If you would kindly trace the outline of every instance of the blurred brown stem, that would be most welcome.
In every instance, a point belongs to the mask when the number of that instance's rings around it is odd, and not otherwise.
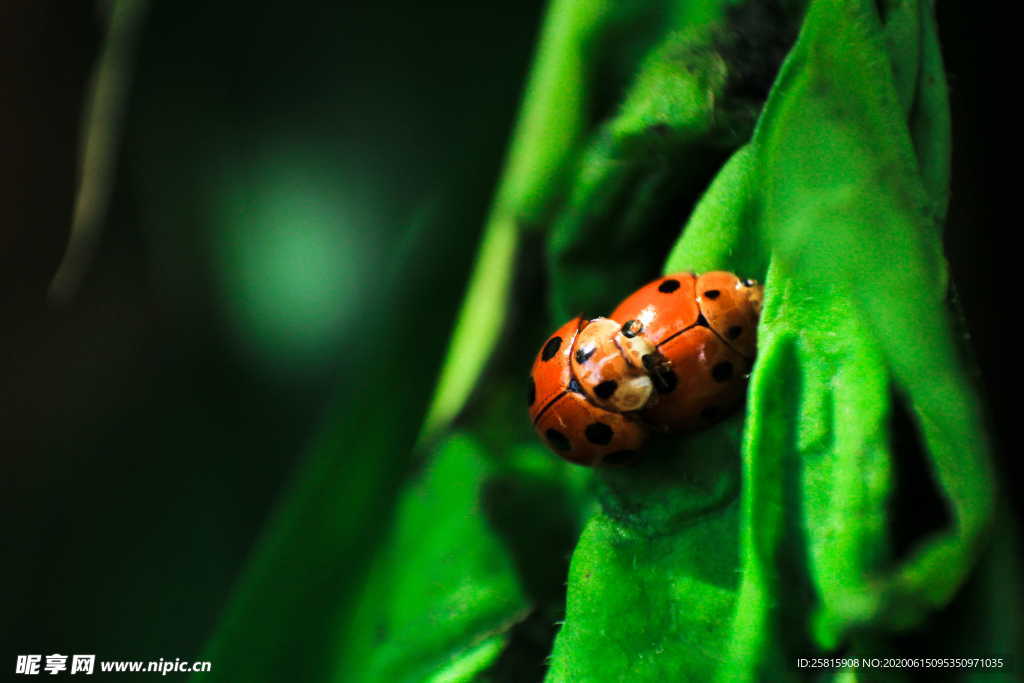
[[[79,184],[67,249],[49,289],[50,303],[67,304],[72,299],[92,261],[105,218],[113,183],[125,98],[129,89],[135,40],[141,20],[148,7],[148,0],[122,0],[109,3],[105,39],[88,95],[81,127],[82,135]]]
[[[85,93],[99,38],[92,3],[49,0],[8,0],[0,4],[0,311],[8,325],[24,314],[37,310],[43,305],[49,283],[61,259],[69,232],[76,187],[79,131]]]

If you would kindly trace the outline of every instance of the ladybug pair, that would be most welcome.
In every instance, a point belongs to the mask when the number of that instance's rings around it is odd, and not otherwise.
[[[757,282],[718,270],[700,275],[682,272],[650,282],[620,303],[608,318],[574,318],[557,330],[543,345],[534,362],[529,385],[529,413],[538,434],[557,455],[580,465],[623,464],[632,460],[652,429],[664,432],[687,431],[709,425],[742,400],[756,349],[756,332],[764,289]]]

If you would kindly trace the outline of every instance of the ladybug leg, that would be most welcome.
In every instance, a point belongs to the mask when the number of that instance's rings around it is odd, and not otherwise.
[[[672,368],[671,362],[663,355],[656,350],[644,355],[641,360],[645,368],[648,372],[658,394],[667,394],[672,392],[676,387],[678,383],[678,378]]]

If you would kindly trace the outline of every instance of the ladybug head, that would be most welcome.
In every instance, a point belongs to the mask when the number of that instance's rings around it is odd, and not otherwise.
[[[763,285],[752,279],[746,278],[740,281],[737,287],[737,291],[741,296],[749,305],[756,315],[760,315],[762,309],[763,299]]]

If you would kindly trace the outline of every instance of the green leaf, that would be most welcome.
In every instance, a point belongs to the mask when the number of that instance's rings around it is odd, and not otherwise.
[[[571,680],[599,670],[604,679],[705,678],[740,680],[794,677],[792,659],[851,642],[856,650],[894,630],[910,629],[951,600],[973,567],[993,514],[993,481],[977,398],[957,354],[946,309],[947,275],[939,238],[948,181],[948,123],[930,3],[891,3],[884,26],[872,3],[818,0],[810,5],[799,39],[780,72],[750,142],[734,153],[708,188],[666,262],[665,271],[725,269],[766,280],[766,300],[759,333],[759,355],[749,390],[743,447],[743,487],[736,536],[683,553],[696,529],[633,542],[628,583],[616,550],[636,533],[605,511],[591,522],[573,558],[566,622],[555,646],[551,680]],[[924,448],[932,477],[952,516],[951,524],[923,538],[904,556],[893,552],[891,504],[895,490],[892,418],[899,401],[913,414]],[[739,543],[730,600],[704,596],[700,588],[683,601],[673,587],[699,563],[728,562],[732,542]],[[699,627],[667,620],[666,614],[730,624],[709,633],[704,644],[715,657],[704,657],[688,646],[659,649],[658,635],[668,629],[679,644]],[[679,459],[695,457],[684,438],[675,448]],[[695,526],[716,524],[714,516],[695,520]],[[678,485],[679,500],[693,495]],[[626,483],[622,495],[641,485]]]
[[[992,511],[992,482],[977,401],[958,359],[945,310],[945,270],[939,234],[934,228],[935,208],[922,180],[898,96],[887,75],[877,19],[871,5],[818,2],[813,5],[800,41],[782,73],[753,140],[765,175],[760,191],[762,231],[778,265],[769,279],[762,350],[789,332],[798,340],[807,372],[799,420],[826,426],[822,446],[796,444],[804,455],[808,491],[819,490],[832,481],[832,495],[808,506],[811,568],[822,603],[815,626],[819,644],[833,647],[850,627],[867,623],[903,628],[919,622],[929,610],[947,602],[966,575]],[[883,539],[890,459],[886,418],[894,392],[904,396],[916,416],[937,481],[952,510],[955,526],[925,545],[900,565],[886,567]],[[826,272],[831,282],[823,287],[819,277]],[[845,533],[833,533],[841,522]]]
[[[721,643],[729,638],[730,623],[721,617],[731,613],[735,606],[737,584],[739,452],[740,420],[732,420],[719,429],[692,436],[680,448],[688,458],[668,458],[676,444],[666,443],[633,469],[602,473],[602,510],[589,520],[573,555],[565,620],[554,647],[548,681],[611,680],[681,680],[697,672],[712,670],[721,656]]]
[[[951,123],[944,66],[940,49],[932,2],[918,2],[921,19],[920,23],[923,34],[920,42],[921,62],[915,97],[915,104],[910,113],[910,131],[918,160],[922,182],[931,199],[931,209],[937,227],[941,226],[947,209],[950,179],[951,149]]]

